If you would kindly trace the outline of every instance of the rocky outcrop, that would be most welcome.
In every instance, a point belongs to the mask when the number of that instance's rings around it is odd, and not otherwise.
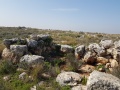
[[[81,45],[75,48],[75,54],[77,60],[78,58],[78,60],[82,58],[84,56],[85,50],[85,46],[83,45]]]
[[[35,41],[44,40],[51,38],[51,36],[50,35],[38,34],[40,35],[33,34],[31,36],[30,34],[30,39],[37,40]]]
[[[12,55],[13,55],[11,51],[9,50],[11,49],[5,48],[2,53],[2,58],[7,59],[11,59]]]
[[[9,50],[10,46],[10,45],[17,44],[21,45],[25,45],[26,44],[26,40],[24,39],[17,38],[13,38],[11,39],[4,39],[3,42],[7,49],[8,48]]]
[[[90,73],[95,70],[95,67],[91,65],[82,65],[80,69],[81,72],[84,73]]]
[[[97,58],[96,62],[99,63],[103,64],[104,66],[107,62],[108,63],[109,60],[103,57],[97,57]]]
[[[113,41],[111,40],[101,40],[100,45],[106,49],[107,49],[113,46]]]
[[[36,55],[27,55],[23,56],[20,60],[20,63],[24,62],[28,64],[29,65],[31,65],[42,64],[44,60],[44,57]]]
[[[38,44],[39,43],[35,40],[31,39],[25,39],[27,40],[27,44],[29,48],[36,48]]]
[[[114,59],[110,59],[110,64],[112,68],[117,67],[118,67],[118,62],[115,60]]]
[[[87,52],[84,57],[84,59],[83,59],[85,63],[92,64],[94,64],[96,61],[96,54],[91,52]]]
[[[93,43],[88,46],[88,50],[92,52],[99,53],[100,47],[97,43]]]
[[[108,74],[96,71],[93,71],[90,75],[87,82],[87,90],[120,90],[120,79],[119,79],[116,77],[110,74]]]
[[[80,86],[76,86],[71,89],[72,90],[82,90],[82,87]]]
[[[120,39],[119,41],[115,41],[114,44],[114,45],[116,49],[120,49]]]
[[[17,56],[21,57],[26,54],[28,53],[28,49],[26,45],[10,45],[10,49],[12,53],[16,54]]]
[[[65,85],[74,86],[78,84],[79,84],[79,83],[82,79],[82,78],[78,73],[72,72],[63,72],[59,74],[58,75],[56,79],[56,80],[60,85],[64,86]]]
[[[65,53],[73,53],[74,50],[73,47],[72,47],[68,45],[61,45],[61,51]]]

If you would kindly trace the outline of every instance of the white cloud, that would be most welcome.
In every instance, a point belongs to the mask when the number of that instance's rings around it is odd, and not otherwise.
[[[50,9],[53,11],[70,11],[68,12],[75,11],[79,11],[79,9],[75,8],[58,8],[56,9]]]

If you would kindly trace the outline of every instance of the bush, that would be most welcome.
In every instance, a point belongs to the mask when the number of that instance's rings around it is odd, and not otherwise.
[[[70,87],[71,86],[60,86],[55,80],[51,79],[52,80],[49,80],[45,82],[44,83],[44,84],[37,87],[37,90],[71,90]]]
[[[82,80],[81,84],[86,85],[87,83],[87,78],[84,76]]]
[[[20,62],[18,65],[18,67],[26,70],[29,70],[30,66],[25,62]]]
[[[0,73],[1,75],[15,73],[16,71],[16,67],[18,66],[14,65],[13,64],[13,63],[9,61],[4,60],[0,62]]]
[[[70,86],[64,86],[60,88],[62,89],[60,90],[71,90]]]
[[[5,47],[3,44],[0,44],[0,57],[1,59],[2,52]]]
[[[52,60],[51,63],[53,66],[59,66],[64,63],[64,61],[60,59],[54,59],[56,60]]]
[[[75,55],[71,53],[69,54],[67,54],[66,57],[66,69],[64,70],[71,71],[78,71],[79,67],[80,68],[82,64],[82,62],[75,59]]]
[[[33,77],[36,81],[39,81],[42,77],[41,76],[44,71],[44,65],[40,64],[41,65],[37,65],[30,71]]]
[[[51,76],[52,78],[57,76],[60,72],[61,71],[59,66],[58,65],[52,66],[52,64],[48,62],[45,62],[44,67],[44,72]]]

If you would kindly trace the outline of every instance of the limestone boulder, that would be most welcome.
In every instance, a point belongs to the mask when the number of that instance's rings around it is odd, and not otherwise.
[[[74,86],[76,87],[72,87],[71,90],[82,90],[82,87],[80,86]]]
[[[112,54],[113,58],[119,62],[120,62],[120,49],[113,49]]]
[[[101,40],[100,45],[106,49],[107,49],[113,46],[113,41],[111,40]]]
[[[14,38],[10,39],[4,39],[3,42],[6,47],[6,48],[10,49],[10,45],[17,44],[21,45],[25,45],[26,44],[26,40],[25,39],[17,38]]]
[[[83,56],[85,52],[85,46],[83,45],[81,45],[75,48],[75,55],[77,59],[81,59]]]
[[[104,47],[100,47],[99,44],[95,43],[91,43],[88,47],[88,50],[95,53],[99,56],[105,56],[106,55],[106,51],[105,51]]]
[[[97,43],[93,43],[89,45],[88,48],[89,51],[97,53],[99,52],[100,47]]]
[[[88,51],[85,55],[83,60],[85,61],[83,62],[90,64],[94,64],[96,61],[96,54]]]
[[[97,57],[97,58],[96,62],[99,63],[106,65],[104,64],[108,63],[109,60],[103,57]]]
[[[74,51],[73,47],[72,47],[68,45],[61,45],[61,51],[65,53],[72,53]]]
[[[95,67],[91,65],[82,65],[80,69],[81,72],[84,73],[90,73],[95,70]]]
[[[29,52],[28,51],[27,45],[10,45],[10,51],[16,55],[20,57],[21,57]]]
[[[31,34],[30,37],[30,39],[36,40],[36,41],[49,39],[51,38],[49,34],[45,34],[47,35],[43,34],[35,35],[37,34]]]
[[[11,59],[12,55],[13,55],[11,51],[9,50],[11,49],[5,48],[2,53],[2,58],[7,59]]]
[[[75,85],[79,84],[79,83],[82,79],[82,78],[78,73],[72,72],[63,72],[59,74],[58,75],[56,79],[57,82],[62,86],[67,85],[71,86],[75,86]]]
[[[29,65],[44,64],[43,63],[44,61],[44,57],[36,55],[25,55],[20,59],[20,63],[24,62],[28,64]]]
[[[48,34],[44,35],[46,34],[40,34],[38,35],[37,36],[38,40],[42,40],[51,39],[51,36]]]
[[[35,40],[30,39],[32,40],[29,39],[25,39],[27,40],[27,44],[29,48],[36,48],[38,44],[39,43]]]
[[[90,75],[87,82],[87,90],[120,90],[120,79],[119,79],[116,77],[110,74],[105,73],[97,71],[93,71]]]
[[[109,48],[108,50],[107,48],[107,55],[111,55],[113,59],[118,60],[116,61],[120,62],[120,49],[113,48]]]
[[[110,63],[112,68],[117,67],[118,67],[118,62],[116,60],[112,59],[111,58]]]
[[[119,41],[115,41],[114,43],[114,47],[117,49],[120,49],[120,39]]]

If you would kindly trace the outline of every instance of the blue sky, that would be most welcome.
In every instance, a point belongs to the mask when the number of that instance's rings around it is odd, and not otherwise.
[[[77,31],[94,32],[114,33],[120,33],[120,0],[0,0],[0,26],[23,26],[36,28],[49,29],[69,30]]]

